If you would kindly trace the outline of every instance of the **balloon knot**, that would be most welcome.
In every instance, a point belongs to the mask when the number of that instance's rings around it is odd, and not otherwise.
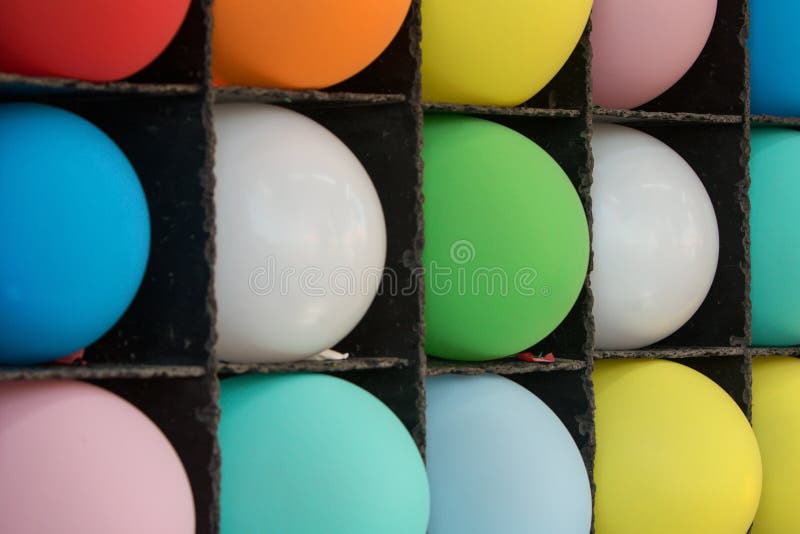
[[[51,363],[62,365],[72,365],[85,366],[87,363],[83,356],[84,356],[84,349],[81,349],[69,355],[54,361]]]
[[[316,355],[312,356],[307,359],[317,361],[342,360],[349,358],[349,353],[341,353],[332,349],[326,349]]]
[[[516,355],[517,359],[525,362],[532,363],[552,363],[555,361],[555,357],[553,353],[542,354],[536,355],[531,352],[521,352]]]

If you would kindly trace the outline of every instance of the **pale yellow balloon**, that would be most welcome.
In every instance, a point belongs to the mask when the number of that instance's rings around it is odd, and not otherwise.
[[[596,499],[595,510],[596,534],[745,534],[755,514],[761,490],[762,476],[760,455],[754,433],[742,411],[729,395],[710,379],[684,365],[664,360],[609,361],[598,361],[593,376],[596,400],[596,431],[597,447],[595,465]]]
[[[423,0],[422,5],[422,78],[423,97],[426,101],[482,105],[514,106],[526,101],[540,91],[558,72],[568,59],[584,31],[592,5],[592,0]]]
[[[753,534],[797,534],[800,530],[800,509],[797,504],[800,493],[800,360],[788,357],[760,357],[753,360],[753,425],[761,451],[764,469],[764,485],[761,500],[752,530]]]

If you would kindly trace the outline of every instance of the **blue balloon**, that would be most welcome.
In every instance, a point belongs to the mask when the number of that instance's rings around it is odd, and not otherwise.
[[[429,515],[429,493],[424,465],[416,445],[398,418],[374,396],[349,382],[326,375],[310,374],[251,375],[222,380],[220,401],[222,413],[219,430],[222,465],[221,498],[221,534],[253,534],[260,533],[301,534],[425,534]]]
[[[800,2],[796,0],[750,0],[750,25],[749,34],[751,101],[751,110],[753,114],[767,114],[781,116],[800,116],[800,47],[800,32],[796,29],[800,16]]]
[[[568,431],[554,413],[537,397],[516,383],[495,375],[467,376],[443,375],[427,379],[427,442],[426,453],[431,494],[431,513],[430,534],[589,534],[591,525],[592,507],[590,487],[586,469],[579,451]]]
[[[772,128],[754,128],[751,135],[751,157],[750,164],[751,184],[749,193],[751,206],[750,220],[751,266],[752,338],[753,346],[786,346],[800,344],[800,285],[797,278],[800,271],[800,225],[797,220],[797,207],[800,203],[800,132],[788,129]]]
[[[150,225],[146,199],[134,169],[118,146],[103,132],[86,120],[70,112],[46,105],[14,103],[0,105],[0,290],[0,364],[36,364],[66,356],[96,341],[119,319],[135,296],[145,271],[150,243]]]

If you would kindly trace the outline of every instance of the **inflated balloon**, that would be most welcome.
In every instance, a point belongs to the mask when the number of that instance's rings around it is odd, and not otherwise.
[[[764,482],[760,502],[752,530],[752,534],[791,534],[800,531],[800,516],[796,504],[796,497],[800,492],[800,458],[797,453],[800,446],[800,415],[797,410],[800,405],[800,361],[795,358],[783,357],[753,358],[753,426],[761,453],[764,473]]]
[[[672,149],[657,139],[633,129],[615,125],[597,124],[594,131],[592,145],[595,164],[592,191],[594,268],[591,274],[591,285],[594,297],[595,346],[600,349],[635,349],[657,342],[679,329],[698,309],[706,297],[715,275],[719,251],[719,238],[714,208],[702,183],[690,166]]]
[[[749,0],[750,14],[749,39],[751,102],[751,110],[753,114],[768,114],[782,116],[800,116],[800,93],[797,89],[800,84],[800,35],[797,31],[796,21],[800,18],[800,4],[794,0]]]
[[[280,107],[257,104],[224,104],[216,107],[216,252],[215,283],[217,307],[217,356],[227,361],[245,362],[292,361],[312,356],[342,340],[362,318],[376,294],[385,260],[386,230],[380,201],[368,174],[354,154],[330,132],[307,117]]]
[[[567,175],[544,150],[524,136],[499,124],[471,117],[434,115],[425,117],[424,176],[425,247],[422,260],[426,270],[425,284],[426,351],[431,355],[455,360],[486,360],[507,356],[528,348],[548,335],[562,322],[574,304],[584,283],[589,255],[588,226],[581,202]]]
[[[297,374],[293,375],[252,375],[222,380],[220,401],[222,413],[219,430],[222,460],[221,503],[221,534],[272,532],[286,534],[324,533],[329,534],[375,533],[390,534],[425,534],[429,515],[429,492],[423,463],[416,445],[398,418],[380,401],[362,389],[346,381],[326,375]]]
[[[0,70],[34,76],[52,76],[74,78],[92,81],[112,81],[127,77],[146,67],[162,53],[176,34],[186,15],[191,0],[138,0],[134,2],[99,0],[3,0],[0,4],[0,18],[3,22],[3,30],[0,34]]]
[[[591,42],[593,51],[592,70],[592,97],[595,104],[611,108],[634,108],[646,103],[663,93],[683,77],[700,55],[712,30],[717,10],[717,0],[596,0],[592,14]]]
[[[592,6],[592,0],[507,0],[501,3],[486,2],[482,0],[426,0],[422,5],[422,82],[423,98],[427,101],[485,105],[513,106],[523,103],[541,90],[558,72],[566,62],[582,35]]]
[[[461,534],[467,532],[475,534],[526,534],[535,532],[567,534],[584,534],[590,532],[592,508],[588,476],[580,453],[570,434],[555,414],[538,398],[520,385],[496,375],[466,376],[444,375],[430,378],[426,382],[427,410],[427,440],[426,453],[431,496],[431,515],[430,534]]]
[[[751,183],[749,194],[751,206],[750,219],[751,264],[752,343],[757,346],[784,346],[800,344],[800,288],[796,279],[800,266],[800,229],[796,221],[797,206],[800,201],[800,161],[796,158],[800,147],[800,131],[772,128],[754,128],[752,132],[750,169]]]
[[[755,435],[745,416],[730,396],[707,377],[685,366],[665,360],[597,361],[593,377],[596,404],[595,421],[597,447],[595,459],[595,529],[598,534],[672,534],[677,532],[711,534],[746,533],[758,506],[762,480],[761,461]]]
[[[214,22],[212,67],[216,82],[225,85],[249,85],[299,89],[323,88],[340,82],[356,74],[375,60],[391,42],[402,25],[410,6],[411,0],[350,0],[343,2],[335,0],[216,0],[213,5]]]
[[[39,104],[2,104],[0,108],[0,229],[0,249],[4,252],[0,265],[0,364],[34,364],[61,358],[93,343],[115,324],[134,298],[144,274],[149,251],[150,229],[147,203],[136,173],[123,152],[106,134],[85,119],[64,110]]]
[[[0,382],[0,532],[19,534],[57,533],[62,534],[195,534],[195,513],[192,491],[183,465],[170,443],[157,426],[133,405],[104,389],[83,382],[47,380]]]

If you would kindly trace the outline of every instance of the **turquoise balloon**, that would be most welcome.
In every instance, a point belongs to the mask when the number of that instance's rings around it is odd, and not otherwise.
[[[425,534],[429,515],[429,493],[424,465],[416,445],[398,418],[379,400],[364,390],[342,379],[316,374],[250,375],[223,380],[221,386],[221,416],[219,435],[222,461],[221,502],[221,534]]]
[[[786,346],[800,344],[800,284],[797,279],[800,272],[800,224],[797,219],[797,211],[800,204],[800,131],[775,128],[755,128],[752,132],[750,169],[751,177],[750,197],[751,205],[751,264],[752,340],[754,346]]]
[[[529,391],[512,381],[496,375],[465,376],[444,375],[427,379],[426,383],[427,407],[427,458],[431,497],[430,534],[589,534],[591,525],[592,502],[588,475],[580,453],[569,432],[547,405]]]

